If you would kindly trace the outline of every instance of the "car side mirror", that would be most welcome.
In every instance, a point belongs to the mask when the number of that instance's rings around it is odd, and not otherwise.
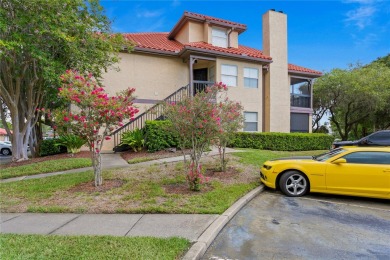
[[[331,163],[338,164],[342,164],[347,163],[347,160],[343,158],[340,158],[336,160]]]

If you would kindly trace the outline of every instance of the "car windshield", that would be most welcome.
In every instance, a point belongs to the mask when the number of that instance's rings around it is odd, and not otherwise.
[[[337,148],[323,154],[321,154],[317,156],[313,156],[313,159],[319,161],[324,161],[332,157],[345,151],[343,148]]]

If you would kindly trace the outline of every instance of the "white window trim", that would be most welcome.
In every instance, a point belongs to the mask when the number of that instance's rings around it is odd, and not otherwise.
[[[255,68],[245,67],[243,68],[244,82],[244,88],[252,89],[258,89],[259,87],[259,69]],[[257,78],[245,77],[245,69],[252,69],[257,71]],[[245,86],[245,78],[252,79],[256,79],[257,81],[257,86],[254,88],[255,87],[251,87]]]
[[[212,31],[211,35],[212,41],[212,45],[215,46],[225,48],[229,47],[228,46],[228,39],[227,30],[223,28],[217,27],[212,27]],[[225,43],[224,46],[216,45],[214,41],[214,38],[216,38],[220,40],[224,40]],[[224,36],[223,37],[219,36],[213,34],[214,31],[218,31],[222,32],[222,31],[224,32]]]
[[[228,87],[237,87],[238,85],[238,67],[237,65],[225,64],[221,64],[221,80],[225,85],[226,83]],[[227,74],[223,74],[222,71],[222,67],[224,66],[228,66],[235,67],[236,69],[236,75]],[[228,85],[227,83],[223,82],[222,77],[224,76],[235,77],[236,79],[236,85],[232,86],[234,85]]]
[[[258,128],[258,123],[259,117],[258,119],[259,114],[258,112],[250,111],[244,111],[244,126],[243,131],[246,132],[258,132],[259,126]],[[249,131],[245,130],[245,123],[255,123],[257,124],[256,127],[257,130],[255,131]],[[257,121],[246,121],[245,114],[246,113],[255,113],[257,118]]]

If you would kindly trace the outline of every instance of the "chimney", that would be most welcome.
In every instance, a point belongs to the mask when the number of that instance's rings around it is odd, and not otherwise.
[[[263,131],[270,132],[290,132],[290,90],[288,74],[287,49],[287,16],[283,12],[271,10],[264,14],[262,18],[263,28],[263,53],[271,57],[273,61],[269,66],[269,69],[264,76],[264,120]]]

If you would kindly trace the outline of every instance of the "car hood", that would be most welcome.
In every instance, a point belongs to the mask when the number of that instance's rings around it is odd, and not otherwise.
[[[268,161],[273,161],[288,160],[311,160],[314,158],[311,156],[296,156],[292,157],[289,157],[281,158],[270,160]]]
[[[332,143],[335,144],[344,146],[351,145],[355,145],[360,141],[340,141]]]

